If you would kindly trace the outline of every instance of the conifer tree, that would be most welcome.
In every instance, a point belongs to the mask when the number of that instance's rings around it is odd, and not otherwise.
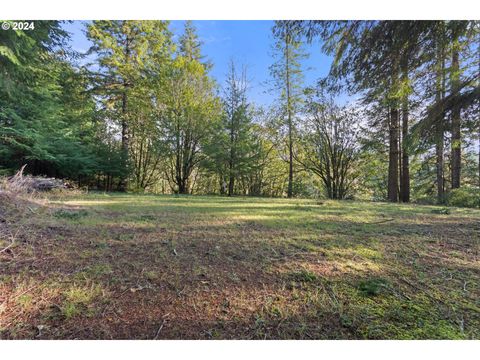
[[[110,21],[102,20],[93,22],[88,28],[88,37],[94,44],[90,51],[97,53],[99,69],[97,76],[97,86],[98,92],[102,97],[111,117],[117,120],[121,128],[121,143],[124,172],[119,185],[120,190],[126,191],[128,187],[128,180],[132,165],[130,161],[130,145],[132,138],[130,127],[135,117],[133,110],[135,101],[145,95],[142,89],[151,78],[147,76],[152,68],[152,63],[158,63],[169,56],[169,52],[171,48],[171,35],[168,29],[168,22],[162,21],[140,21],[124,20]]]
[[[270,68],[270,72],[273,79],[273,89],[279,92],[279,97],[281,112],[281,126],[285,131],[288,162],[288,184],[287,195],[289,198],[293,196],[294,168],[294,147],[297,117],[302,99],[302,90],[303,76],[301,60],[308,57],[303,48],[301,34],[295,26],[289,21],[276,21],[272,31],[275,37],[274,50],[274,55],[277,60]]]

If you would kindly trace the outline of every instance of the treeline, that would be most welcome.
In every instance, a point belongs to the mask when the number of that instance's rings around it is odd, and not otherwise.
[[[232,61],[224,82],[218,85],[209,74],[213,65],[202,52],[202,44],[192,23],[187,21],[181,36],[176,41],[166,21],[94,21],[86,26],[86,35],[93,45],[86,55],[70,49],[69,36],[58,21],[37,21],[35,31],[0,31],[0,172],[8,176],[25,164],[27,173],[71,179],[81,186],[110,191],[145,191],[157,193],[189,193],[262,196],[325,196],[336,200],[355,197],[376,200],[445,202],[460,189],[468,199],[480,186],[480,107],[479,100],[480,42],[479,21],[276,21],[272,31],[274,39],[270,89],[278,99],[270,108],[260,108],[248,98],[248,76],[246,68]],[[333,58],[329,75],[312,87],[304,87],[302,62],[308,56],[304,46],[309,42],[318,42],[322,51]],[[335,100],[339,94],[349,94],[355,101],[341,106]]]
[[[429,167],[435,167],[435,178],[427,177],[425,193],[430,194],[435,184],[438,203],[444,202],[447,190],[460,188],[461,184],[480,186],[480,144],[477,177],[471,164],[475,163],[473,151],[469,151],[472,140],[480,138],[479,74],[480,70],[480,22],[470,21],[309,21],[305,22],[290,22],[290,26],[303,34],[311,41],[316,38],[321,38],[323,51],[334,58],[329,77],[322,80],[322,85],[334,91],[341,89],[361,95],[361,103],[368,113],[369,129],[374,132],[365,140],[381,139],[388,146],[387,199],[393,202],[399,201],[408,202],[411,197],[411,167],[419,176],[414,183],[421,187],[421,173],[430,174]],[[420,157],[419,169],[416,163],[410,164]]]

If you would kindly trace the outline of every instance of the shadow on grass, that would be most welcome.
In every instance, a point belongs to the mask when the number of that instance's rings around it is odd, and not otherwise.
[[[162,325],[158,338],[420,338],[478,338],[479,320],[475,303],[479,291],[472,286],[479,281],[478,264],[474,258],[478,255],[477,222],[468,218],[444,217],[432,215],[418,223],[418,217],[427,214],[424,208],[417,212],[353,203],[334,203],[322,205],[285,200],[273,206],[262,199],[261,204],[242,206],[238,199],[221,200],[228,205],[203,204],[201,198],[173,199],[143,197],[135,204],[127,206],[115,197],[112,204],[69,202],[88,210],[88,215],[78,219],[49,219],[39,222],[41,229],[37,237],[26,241],[33,251],[28,257],[2,260],[2,299],[4,307],[0,316],[0,337],[8,338],[153,338]],[[389,289],[375,297],[366,297],[359,292],[357,283],[370,278],[384,278]],[[311,274],[304,279],[291,276],[300,272]],[[467,280],[466,290],[457,287]],[[401,214],[390,221],[389,215]],[[456,231],[461,222],[462,232]]]

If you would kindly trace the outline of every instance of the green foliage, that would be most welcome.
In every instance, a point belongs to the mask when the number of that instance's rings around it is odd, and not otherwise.
[[[166,85],[162,93],[157,97],[163,99],[157,105],[158,125],[161,129],[163,142],[163,155],[167,158],[163,172],[172,192],[184,194],[192,192],[192,175],[198,171],[198,166],[204,155],[201,150],[203,145],[214,135],[213,131],[215,124],[220,120],[220,102],[215,93],[215,82],[208,76],[206,66],[191,54],[192,49],[198,49],[199,43],[187,44],[191,41],[195,42],[199,40],[190,33],[192,29],[187,28],[180,40],[182,46],[168,69]]]
[[[75,104],[70,102],[73,93],[82,87],[81,75],[74,72],[72,66],[62,52],[56,50],[65,44],[67,34],[61,30],[59,21],[38,21],[35,31],[28,32],[20,31],[3,31],[0,35],[3,50],[0,59],[3,64],[0,71],[0,157],[0,166],[16,170],[24,164],[28,164],[27,171],[35,173],[65,177],[72,177],[81,173],[94,162],[90,151],[78,133],[80,124],[85,118],[77,112],[73,118]],[[88,108],[82,102],[81,109]]]
[[[10,175],[25,164],[27,173],[72,179],[81,186],[105,190],[126,190],[142,192],[213,194],[348,198],[386,200],[389,174],[391,153],[391,108],[398,108],[400,117],[410,114],[404,137],[398,139],[398,174],[402,173],[402,151],[409,154],[411,199],[419,203],[443,203],[444,196],[437,196],[437,161],[436,146],[443,145],[444,162],[442,170],[445,194],[451,189],[451,150],[461,145],[462,190],[453,190],[446,200],[452,206],[477,206],[478,156],[473,146],[478,133],[478,80],[472,75],[478,67],[477,47],[478,22],[460,21],[325,21],[276,21],[272,31],[274,37],[270,87],[278,101],[269,109],[258,108],[247,97],[246,71],[237,72],[232,62],[223,95],[219,96],[219,87],[209,74],[212,64],[202,52],[202,43],[193,22],[187,21],[182,35],[175,42],[167,21],[101,21],[89,22],[85,32],[93,45],[89,52],[92,63],[69,47],[69,36],[58,21],[37,21],[35,31],[1,31],[0,36],[0,175]],[[302,62],[307,56],[303,48],[306,40],[316,36],[322,37],[322,51],[334,57],[328,78],[319,80],[317,89],[303,88]],[[312,98],[312,94],[336,95],[340,89],[362,94],[359,102],[354,103],[355,112],[341,120],[321,99]],[[451,124],[446,120],[460,106],[462,116],[461,131],[463,138],[451,141]],[[445,85],[450,76],[461,89],[456,95]],[[452,50],[460,57],[459,68],[451,67]],[[358,128],[361,138],[353,135]]]
[[[450,206],[465,207],[476,208],[480,208],[480,189],[471,187],[463,187],[451,190],[447,196],[446,203]]]
[[[113,146],[119,154],[112,154],[115,158],[118,167],[105,172],[108,177],[119,176],[121,180],[120,186],[124,191],[130,177],[134,180],[132,188],[136,190],[151,187],[157,178],[162,147],[159,141],[161,136],[156,123],[158,94],[162,93],[174,47],[168,27],[168,21],[102,21],[93,22],[88,28],[88,37],[94,44],[91,50],[97,54],[99,69],[95,75],[95,88],[103,106],[102,111],[105,119],[114,119],[118,127],[113,135],[121,138],[121,143]]]
[[[303,99],[303,73],[301,61],[309,56],[304,50],[302,35],[300,31],[288,21],[276,21],[272,30],[275,40],[273,48],[275,61],[270,67],[270,74],[273,80],[272,89],[276,91],[279,95],[278,117],[275,121],[276,126],[283,139],[281,145],[282,150],[285,154],[284,157],[289,163],[289,173],[287,193],[287,197],[293,197],[293,192],[294,162],[293,158],[297,136],[298,120],[298,116]]]
[[[294,158],[306,169],[315,174],[321,181],[327,197],[331,199],[344,199],[352,196],[353,184],[357,175],[353,169],[356,164],[358,155],[357,136],[357,130],[353,124],[357,116],[354,111],[336,106],[333,101],[317,95],[308,97],[306,108],[307,119],[305,120],[306,128],[300,139],[301,149]]]
[[[220,180],[220,193],[231,195],[240,191],[239,181],[249,177],[255,172],[262,154],[261,144],[258,140],[253,122],[254,112],[251,108],[246,96],[247,88],[247,75],[244,67],[239,75],[232,60],[224,91],[224,97],[222,103],[223,110],[220,120],[216,123],[214,128],[215,136],[209,138],[204,147],[204,151],[208,158],[204,163],[205,167],[215,173]]]

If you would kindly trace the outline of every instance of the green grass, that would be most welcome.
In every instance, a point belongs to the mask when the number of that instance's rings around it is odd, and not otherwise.
[[[46,338],[152,338],[161,323],[166,320],[160,338],[298,339],[480,339],[480,267],[478,259],[480,226],[480,210],[415,205],[343,201],[317,201],[301,199],[233,198],[198,196],[166,196],[111,194],[91,194],[51,200],[52,211],[31,218],[37,234],[15,248],[16,259],[26,259],[7,263],[1,286],[8,299],[1,315],[0,338],[32,338],[36,336],[34,323],[46,323],[41,335]]]

